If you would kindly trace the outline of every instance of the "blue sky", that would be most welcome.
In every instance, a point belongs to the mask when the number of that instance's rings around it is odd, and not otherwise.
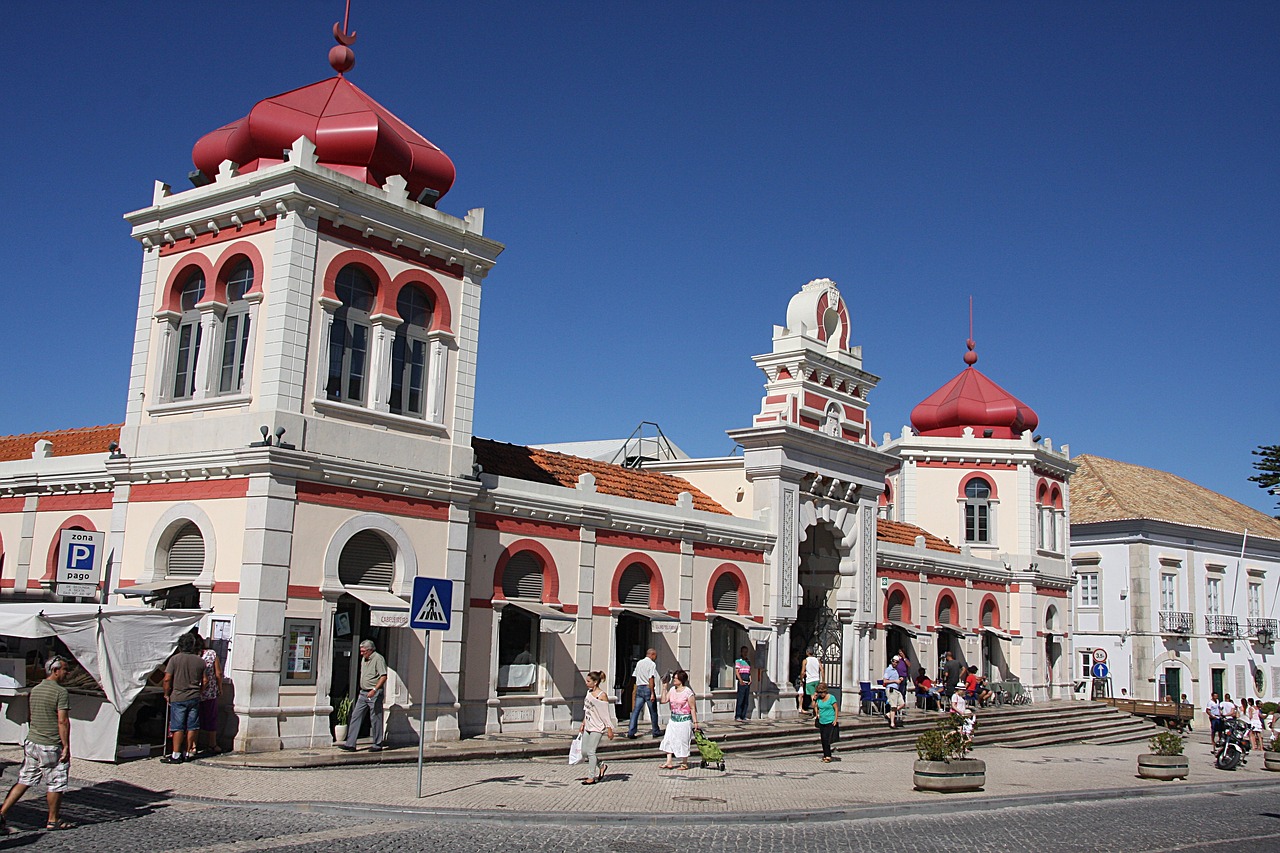
[[[485,284],[476,433],[519,443],[627,436],[640,420],[654,420],[690,454],[724,455],[732,446],[724,431],[750,424],[763,387],[749,356],[766,351],[791,295],[808,279],[827,276],[840,283],[868,370],[884,378],[870,398],[873,435],[898,431],[914,405],[962,369],[968,298],[973,295],[980,369],[1033,407],[1055,444],[1174,472],[1265,511],[1275,502],[1248,480],[1255,445],[1280,442],[1277,370],[1280,249],[1280,5],[1261,3],[445,3],[352,1],[358,65],[349,77],[451,155],[460,176],[440,209],[486,208],[486,232],[509,247]],[[341,0],[26,4],[5,9],[10,35],[3,106],[0,254],[7,268],[0,340],[6,380],[0,434],[121,420],[141,254],[120,215],[149,203],[153,178],[185,188],[192,144],[205,132],[245,114],[257,99],[322,79]]]

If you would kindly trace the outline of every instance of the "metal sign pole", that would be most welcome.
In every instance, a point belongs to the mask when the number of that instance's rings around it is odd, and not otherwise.
[[[429,644],[430,630],[424,630],[424,655],[420,699],[420,722],[419,733],[417,783],[417,799],[422,797],[422,781],[424,757],[427,677],[429,656]]]

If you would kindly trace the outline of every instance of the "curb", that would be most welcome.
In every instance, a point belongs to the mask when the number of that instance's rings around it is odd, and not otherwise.
[[[894,803],[812,810],[733,813],[660,813],[649,815],[630,813],[576,812],[535,812],[486,809],[469,810],[387,806],[374,804],[340,804],[299,801],[260,802],[180,795],[172,796],[169,801],[214,804],[235,807],[366,818],[396,817],[401,819],[461,822],[509,822],[513,819],[537,824],[628,824],[632,825],[709,824],[765,824],[835,821],[990,811],[1004,809],[1121,799],[1178,797],[1280,786],[1278,779],[1182,784],[1172,788],[1166,783],[1156,783],[1149,787],[1108,789],[951,800],[934,800],[912,803]]]

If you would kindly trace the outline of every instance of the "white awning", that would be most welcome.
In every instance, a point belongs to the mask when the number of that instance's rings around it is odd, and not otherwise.
[[[740,615],[719,612],[707,613],[708,621],[715,619],[722,619],[733,623],[749,631],[757,631],[761,629],[767,629],[767,626]]]
[[[495,609],[499,611],[505,607],[512,607],[526,612],[539,618],[539,629],[541,633],[567,634],[573,632],[577,619],[572,615],[563,612],[545,604],[519,600],[509,601],[494,601]]]
[[[636,607],[620,607],[618,611],[632,614],[649,620],[651,631],[655,633],[678,633],[680,620],[662,611]]]
[[[963,631],[959,626],[942,624],[935,627],[935,631],[938,633],[948,632],[959,636],[963,636]]]
[[[996,628],[988,626],[983,626],[982,631],[986,633],[1004,640],[1011,640],[1012,636],[1008,633]]]
[[[194,578],[187,577],[185,578],[171,578],[153,582],[117,588],[114,592],[127,598],[150,597],[174,588],[193,584]]]
[[[367,588],[354,586],[346,586],[345,591],[369,606],[371,610],[408,612],[410,603],[384,589]]]
[[[914,638],[918,636],[918,631],[913,625],[899,621],[891,620],[887,623],[889,627],[901,630],[908,634],[909,636]]]

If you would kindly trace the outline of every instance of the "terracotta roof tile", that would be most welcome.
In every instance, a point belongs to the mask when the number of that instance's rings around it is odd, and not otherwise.
[[[52,456],[59,457],[98,453],[107,453],[110,442],[119,440],[122,425],[114,424],[5,436],[0,436],[0,461],[13,461],[31,459],[35,443],[43,439],[52,442]]]
[[[951,553],[961,553],[959,548],[915,525],[883,519],[877,519],[877,539],[887,543],[914,547],[917,536],[924,536],[926,549]]]
[[[625,467],[589,459],[535,448],[509,444],[475,437],[473,443],[477,461],[486,473],[539,483],[576,489],[580,474],[591,473],[595,478],[598,493],[674,506],[681,491],[692,494],[694,508],[703,511],[728,515],[729,511],[681,477]]]
[[[1072,459],[1079,467],[1070,480],[1071,525],[1134,519],[1155,520],[1238,533],[1247,528],[1250,535],[1280,540],[1280,522],[1259,511],[1170,473],[1091,455],[1082,455]]]

